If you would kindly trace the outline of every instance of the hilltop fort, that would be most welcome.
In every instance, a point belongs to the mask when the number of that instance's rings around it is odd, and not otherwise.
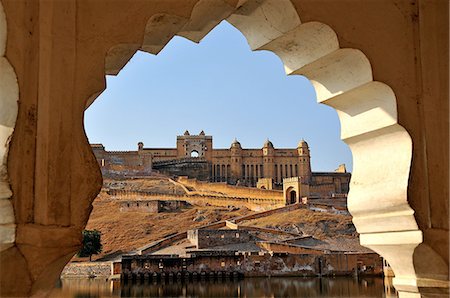
[[[335,172],[312,172],[310,161],[310,150],[306,141],[301,140],[296,148],[275,148],[271,141],[267,140],[261,148],[242,148],[241,144],[235,139],[228,149],[219,149],[213,148],[213,137],[201,131],[198,135],[192,135],[186,130],[184,134],[177,137],[176,148],[147,148],[139,141],[137,151],[106,151],[102,144],[91,144],[93,150],[104,176],[119,176],[124,177],[147,176],[157,172],[171,176],[186,176],[203,181],[214,182],[226,182],[227,184],[268,189],[282,189],[283,179],[295,177],[295,181],[289,179],[290,183],[294,182],[303,186],[301,190],[297,189],[295,197],[304,196],[326,198],[324,197],[345,196],[349,189],[350,173],[346,172],[345,166],[341,165]]]

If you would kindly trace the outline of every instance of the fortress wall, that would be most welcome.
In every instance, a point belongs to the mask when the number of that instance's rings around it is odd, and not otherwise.
[[[129,200],[121,202],[119,211],[124,212],[146,212],[150,213],[169,212],[177,210],[190,206],[186,201],[172,200],[163,201],[159,200]]]
[[[284,202],[283,193],[282,191],[274,190],[267,190],[229,185],[225,183],[210,183],[199,181],[195,179],[191,179],[186,177],[179,177],[178,182],[202,192],[217,192],[222,193],[228,196],[239,197],[253,198],[260,199],[267,199],[280,201]]]
[[[179,158],[177,151],[177,149],[164,149],[160,148],[162,149],[145,149],[142,151],[146,154],[150,154],[152,156],[152,160],[153,162],[157,161],[168,160]]]
[[[284,206],[284,200],[271,199],[253,198],[226,197],[201,195],[187,195],[165,194],[161,194],[155,193],[134,191],[114,190],[109,190],[108,194],[115,196],[123,200],[137,200],[141,201],[148,200],[183,200],[189,203],[199,205],[207,205],[223,207],[233,206],[240,207],[244,207],[254,211],[263,211]]]
[[[198,177],[199,179],[206,180],[210,177],[210,167],[208,163],[192,163],[186,162],[188,163],[177,163],[169,165],[162,167],[155,167],[160,172],[168,176],[182,176],[186,175],[191,176]]]
[[[96,148],[94,151],[96,158],[103,175],[107,176],[112,174],[121,176],[126,175],[144,174],[148,174],[152,172],[152,162],[151,155],[147,154],[140,154],[136,151],[106,151],[100,148]]]
[[[195,245],[198,249],[202,249],[207,248],[232,244],[245,243],[254,240],[254,237],[247,231],[226,230],[200,229],[193,230],[189,230],[187,238],[189,239],[191,243]]]
[[[329,183],[331,184],[310,185],[309,188],[310,195],[313,197],[327,198],[331,197],[333,193],[339,193],[338,189],[334,183]]]
[[[120,204],[120,206],[119,210],[122,212],[141,212],[158,213],[160,209],[158,204],[160,204],[158,200],[153,200],[155,201],[125,201]]]

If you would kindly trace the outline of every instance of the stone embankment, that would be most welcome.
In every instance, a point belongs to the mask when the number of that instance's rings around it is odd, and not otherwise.
[[[67,264],[63,270],[61,274],[61,278],[109,278],[112,274],[112,262],[72,262]]]

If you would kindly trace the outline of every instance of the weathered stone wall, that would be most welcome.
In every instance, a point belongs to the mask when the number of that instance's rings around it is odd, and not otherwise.
[[[283,200],[283,196],[282,191],[274,190],[264,190],[255,188],[241,187],[237,186],[229,185],[225,183],[207,183],[194,179],[190,179],[186,177],[179,177],[178,182],[202,192],[211,193],[220,193],[224,194],[228,196],[240,197],[255,198],[261,198],[277,200]]]
[[[109,277],[112,273],[112,262],[69,262],[64,268],[61,274],[61,278],[78,278],[99,277]]]
[[[337,193],[336,192],[336,189],[335,184],[321,184],[319,185],[313,185],[309,187],[309,196],[312,198],[331,198],[333,194]]]
[[[234,251],[228,252],[221,252],[207,251],[205,252],[197,252],[190,257],[183,257],[163,255],[127,256],[122,257],[122,273],[124,278],[131,278],[133,274],[137,277],[162,273],[175,275],[186,273],[196,273],[225,272],[230,273],[237,272],[246,276],[286,276],[351,275],[357,270],[359,274],[376,275],[381,275],[383,270],[381,258],[376,254],[315,254],[249,253],[236,255]]]
[[[348,194],[349,190],[350,181],[351,175],[350,173],[340,173],[336,172],[324,173],[314,173],[313,171],[309,188],[310,195],[311,197],[320,198],[330,198],[337,194]]]
[[[175,162],[171,164],[162,166],[155,166],[154,168],[163,174],[170,176],[185,176],[194,177],[200,180],[207,181],[211,180],[211,166],[209,162],[203,161],[187,161],[185,162],[181,161],[179,162]]]
[[[146,201],[140,200],[136,200],[138,201],[129,201],[121,202],[120,205],[119,210],[122,212],[141,212],[158,213],[160,209],[160,204],[158,200]]]
[[[273,188],[273,179],[271,178],[259,178],[257,182],[257,183],[256,187],[260,189],[272,190]]]
[[[322,275],[348,275],[356,273],[363,275],[371,274],[378,275],[382,275],[383,271],[383,261],[382,257],[377,254],[373,253],[367,253],[363,254],[359,253],[347,253],[343,254],[330,254],[326,255],[321,261],[322,265]]]
[[[187,239],[199,249],[201,249],[232,244],[244,243],[249,242],[256,239],[249,232],[240,230],[222,230],[200,229],[193,230],[189,230],[187,234]]]
[[[174,211],[186,207],[190,205],[186,201],[174,200],[160,201],[162,200],[130,200],[126,201],[120,203],[120,208],[118,209],[122,212],[147,212],[151,213],[168,212]]]
[[[91,146],[95,155],[103,176],[106,177],[112,177],[116,176],[123,177],[141,175],[151,175],[152,171],[152,156],[148,154],[138,154],[138,152],[130,151],[105,151],[103,145],[99,144],[95,144]]]
[[[225,207],[232,206],[249,208],[250,210],[259,211],[269,210],[275,208],[281,207],[285,205],[284,201],[279,199],[265,198],[257,198],[235,197],[219,195],[197,194],[189,194],[183,195],[158,193],[134,191],[114,190],[109,190],[108,194],[119,197],[125,200],[140,200],[143,198],[150,200],[183,200],[193,204],[217,206]]]

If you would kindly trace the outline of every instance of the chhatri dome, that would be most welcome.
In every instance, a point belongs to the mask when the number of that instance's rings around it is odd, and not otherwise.
[[[298,148],[304,147],[308,147],[308,143],[303,139],[298,143]]]
[[[274,148],[273,143],[268,139],[267,139],[264,144],[263,148]]]
[[[241,146],[240,142],[238,142],[236,138],[235,138],[231,145],[231,148],[241,148]]]

